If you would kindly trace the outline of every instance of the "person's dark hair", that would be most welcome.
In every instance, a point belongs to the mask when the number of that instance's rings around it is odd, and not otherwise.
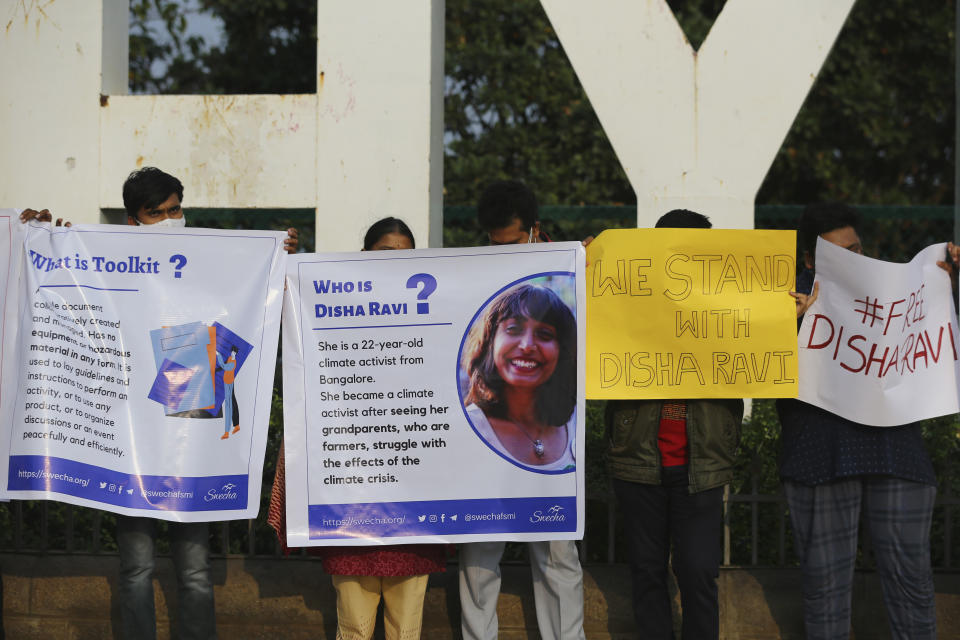
[[[685,209],[674,209],[664,214],[655,224],[655,228],[695,228],[708,229],[712,228],[712,224],[707,217],[699,213]]]
[[[537,391],[536,404],[537,417],[544,423],[553,426],[561,426],[568,422],[576,406],[577,362],[576,346],[577,342],[576,322],[572,312],[556,293],[542,286],[525,284],[506,291],[491,303],[483,316],[479,334],[470,352],[465,355],[470,384],[465,404],[476,403],[489,417],[506,418],[507,408],[500,395],[505,383],[496,368],[493,344],[499,323],[512,318],[529,318],[555,327],[559,353],[557,365],[552,375]]]
[[[145,167],[130,173],[123,185],[123,196],[124,206],[128,215],[134,218],[142,208],[151,209],[160,205],[172,195],[176,193],[181,201],[183,200],[183,184],[175,177],[170,175],[155,167]]]
[[[517,181],[497,181],[487,186],[481,194],[477,208],[478,222],[483,231],[488,232],[510,226],[514,219],[520,219],[523,228],[533,227],[538,220],[538,204],[535,196],[531,189],[521,182]]]
[[[809,255],[812,260],[815,255],[817,238],[823,234],[849,226],[856,230],[859,224],[859,216],[856,210],[852,206],[838,202],[825,202],[812,204],[806,206],[801,216],[798,226],[799,259],[803,259],[805,254]]]
[[[393,217],[386,217],[376,222],[370,226],[366,233],[364,238],[363,249],[369,251],[380,240],[386,235],[392,233],[398,233],[407,237],[411,243],[411,247],[415,248],[415,240],[411,230],[405,222],[400,219]]]

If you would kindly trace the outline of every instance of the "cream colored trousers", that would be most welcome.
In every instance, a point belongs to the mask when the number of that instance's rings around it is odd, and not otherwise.
[[[420,636],[422,623],[424,599],[429,575],[425,574],[412,576],[383,577],[377,576],[331,576],[337,595],[337,640],[370,640],[374,632],[381,593],[384,601],[384,624],[386,640],[417,640]]]

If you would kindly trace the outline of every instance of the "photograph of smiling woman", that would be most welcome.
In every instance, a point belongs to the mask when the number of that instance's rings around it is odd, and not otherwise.
[[[562,469],[573,468],[573,415],[576,405],[576,321],[570,309],[553,290],[539,285],[524,284],[504,292],[490,304],[472,335],[463,362],[469,382],[464,404],[475,429],[497,450],[524,465]]]

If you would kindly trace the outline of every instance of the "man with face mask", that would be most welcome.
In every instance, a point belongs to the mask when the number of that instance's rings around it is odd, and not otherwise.
[[[150,518],[117,515],[117,536],[120,558],[120,578],[119,582],[121,621],[124,637],[154,638],[156,634],[153,585],[155,545],[157,532],[157,520]],[[177,579],[180,625],[183,637],[216,638],[213,589],[210,575],[208,522],[186,523],[169,522],[169,534]],[[183,186],[178,179],[154,167],[147,167],[130,174],[123,186],[123,198],[129,225],[178,228],[184,226],[186,221],[182,208]]]
[[[154,638],[156,633],[153,586],[154,552],[158,522],[153,518],[117,516],[117,537],[121,562],[119,588],[123,637]],[[180,637],[187,638],[207,639],[216,637],[213,590],[210,575],[208,522],[185,523],[169,522],[169,533],[178,586],[179,622]],[[186,220],[182,207],[183,185],[177,178],[154,167],[145,167],[130,174],[123,185],[123,199],[129,225],[156,228],[180,228],[185,226]],[[297,252],[297,229],[290,228],[284,246],[288,253]]]
[[[186,222],[181,205],[183,194],[183,184],[176,178],[154,167],[146,167],[130,174],[123,186],[123,199],[128,218],[127,223],[132,226],[149,225],[155,228],[161,227],[176,228],[184,227]]]
[[[150,639],[156,637],[156,625],[153,583],[157,519],[117,515],[117,540],[120,558],[119,596],[121,616],[121,638]],[[168,522],[168,528],[178,587],[178,638],[216,639],[215,611],[209,559],[209,526],[207,522],[184,523]],[[145,167],[130,174],[124,183],[122,192],[128,225],[158,228],[183,228],[187,222],[182,207],[183,185],[177,178],[154,167]],[[25,223],[33,219],[40,222],[55,223],[49,210],[25,209],[19,217]],[[296,253],[298,246],[297,230],[290,227],[283,246],[288,253]],[[54,225],[70,227],[71,223],[58,218]]]
[[[127,215],[127,224],[134,226],[149,225],[153,228],[180,228],[185,226],[186,218],[182,208],[183,184],[176,178],[155,167],[145,167],[130,174],[123,185],[123,200]],[[298,245],[297,232],[296,228],[289,228],[287,238],[284,244],[287,253],[295,253]]]

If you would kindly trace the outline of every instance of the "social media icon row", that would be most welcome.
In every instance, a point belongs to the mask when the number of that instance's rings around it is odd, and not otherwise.
[[[446,519],[449,517],[450,520],[455,522],[458,518],[458,514],[452,514],[448,516],[445,513],[439,515],[433,514],[429,515],[418,515],[418,522],[424,522],[428,520],[432,523],[438,522],[438,519],[441,523],[445,523]]]
[[[108,482],[99,482],[99,489],[105,489],[112,493],[122,493],[124,489],[124,485],[118,485],[111,483],[108,487]],[[131,487],[130,489],[126,489],[126,493],[132,496],[133,490]]]

